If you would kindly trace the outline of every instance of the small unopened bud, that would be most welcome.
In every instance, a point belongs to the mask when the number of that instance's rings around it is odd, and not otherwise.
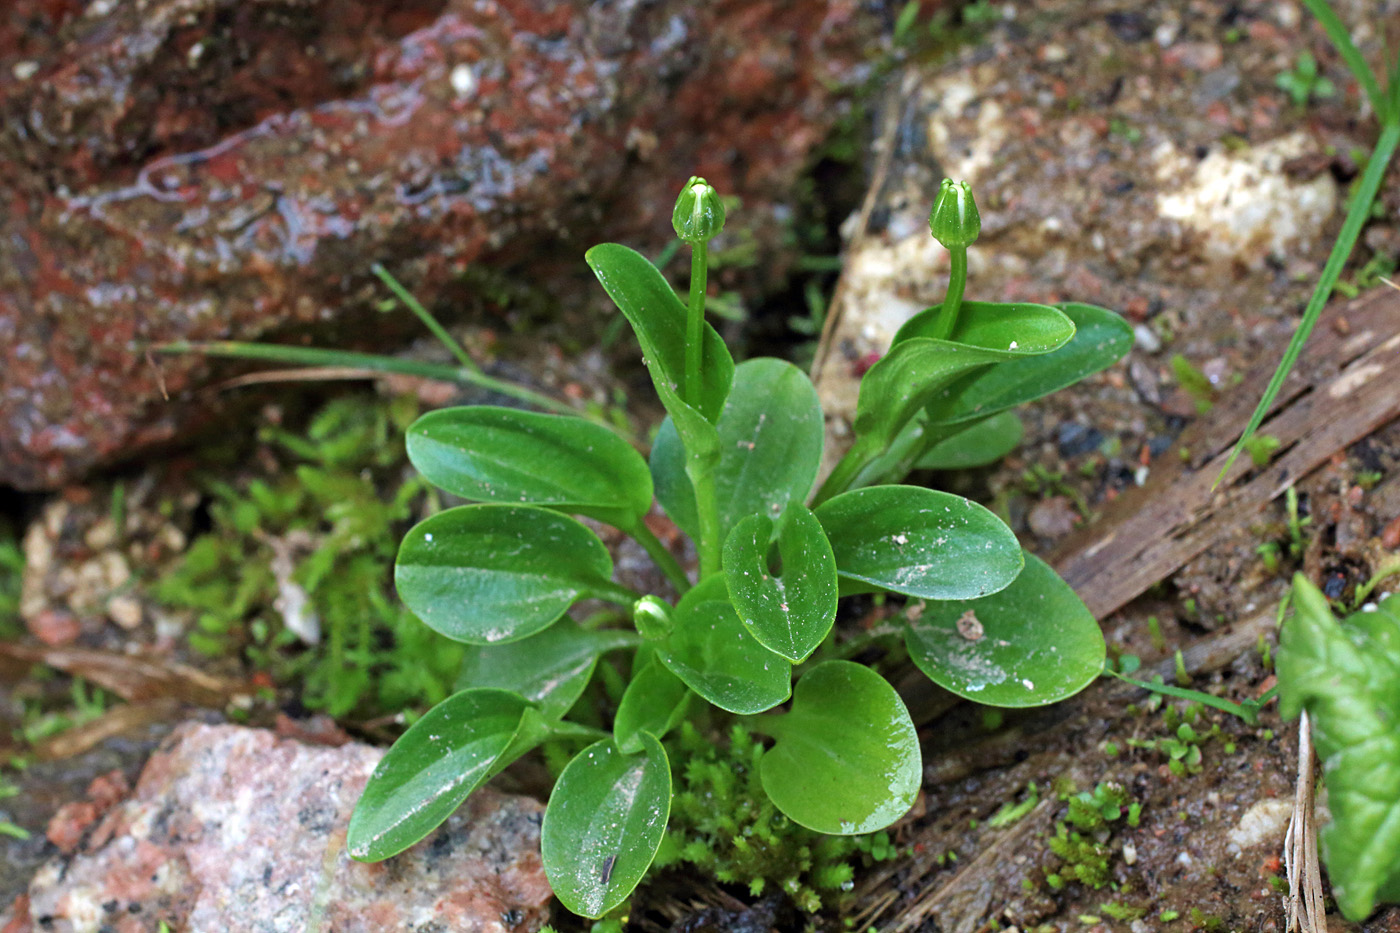
[[[964,248],[976,240],[980,232],[980,216],[969,186],[965,183],[944,179],[929,217],[929,224],[932,236],[948,249]]]
[[[673,214],[673,226],[677,235],[682,241],[692,244],[708,242],[722,230],[725,220],[725,213],[718,192],[702,178],[693,175],[683,188],[676,202]]]
[[[647,595],[636,601],[633,607],[633,620],[638,633],[648,640],[657,640],[665,637],[670,633],[672,625],[669,606],[663,600],[651,595]]]

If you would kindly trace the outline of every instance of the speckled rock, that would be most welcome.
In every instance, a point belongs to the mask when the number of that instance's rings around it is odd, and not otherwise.
[[[388,862],[372,865],[353,862],[343,850],[348,816],[383,750],[357,744],[331,748],[304,745],[263,731],[230,726],[187,725],[178,729],[146,765],[133,795],[72,842],[77,854],[55,859],[37,872],[26,894],[0,920],[0,929],[13,933],[42,930],[57,933],[146,933],[165,921],[171,929],[201,933],[265,933],[318,930],[357,933],[436,929],[485,933],[534,930],[545,922],[551,894],[538,853],[541,804],[483,789],[429,839]]]
[[[387,319],[372,317],[372,262],[383,262],[422,298],[449,308],[464,304],[481,269],[520,270],[576,303],[583,248],[608,236],[653,249],[663,242],[675,189],[693,171],[745,202],[730,234],[757,233],[753,280],[781,281],[795,185],[807,157],[847,109],[844,94],[870,74],[894,4],[853,0],[607,3],[578,0],[98,0],[18,0],[0,15],[0,170],[8,197],[0,218],[0,484],[47,488],[176,436],[210,404],[192,395],[209,371],[197,357],[152,357],[147,348],[175,339],[254,339],[278,332],[317,330],[324,343],[385,348]]]

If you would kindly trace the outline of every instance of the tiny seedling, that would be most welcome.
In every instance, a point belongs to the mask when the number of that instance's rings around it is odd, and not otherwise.
[[[897,483],[912,469],[962,461],[1001,444],[1010,409],[1073,383],[1116,362],[1132,345],[1132,331],[1116,314],[1090,305],[964,302],[968,250],[981,225],[969,188],[945,180],[930,218],[931,231],[951,252],[952,272],[945,300],[908,320],[861,382],[851,448],[816,490],[825,425],[815,389],[803,371],[779,359],[752,359],[738,365],[705,317],[709,243],[724,225],[725,209],[713,187],[695,177],[681,191],[672,222],[691,250],[689,293],[684,300],[646,258],[618,243],[595,246],[585,258],[635,333],[666,415],[647,460],[616,433],[578,418],[478,405],[428,413],[408,429],[408,456],[428,482],[471,503],[434,514],[408,532],[399,550],[394,576],[401,599],[425,625],[468,647],[458,691],[427,712],[390,749],[370,779],[348,827],[348,851],[362,861],[385,860],[425,837],[477,788],[534,747],[587,743],[561,768],[540,829],[543,861],[556,896],[577,915],[600,918],[624,904],[662,846],[678,785],[663,739],[685,720],[728,713],[769,744],[756,759],[759,788],[779,814],[815,833],[848,836],[877,832],[907,813],[919,790],[922,773],[918,735],[900,697],[879,672],[843,658],[834,625],[840,596],[893,593],[925,601],[917,620],[897,617],[909,658],[936,683],[960,696],[1001,708],[1043,705],[1075,694],[1103,668],[1104,642],[1094,617],[1048,565],[1023,551],[1008,527],[982,505],[944,492]],[[615,527],[645,548],[678,597],[638,592],[614,580],[612,558],[595,532],[574,514]],[[693,577],[647,524],[654,498],[694,544],[699,566]],[[583,598],[613,603],[627,626],[579,624],[565,613]],[[615,705],[579,704],[596,672],[617,697]]]
[[[1278,74],[1275,82],[1277,87],[1287,93],[1295,106],[1304,107],[1311,101],[1329,98],[1335,95],[1335,86],[1328,78],[1320,74],[1317,61],[1311,52],[1305,51],[1299,55],[1293,68]]]

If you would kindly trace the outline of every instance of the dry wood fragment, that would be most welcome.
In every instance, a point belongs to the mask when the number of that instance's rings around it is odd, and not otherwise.
[[[1260,431],[1279,438],[1280,448],[1267,468],[1256,469],[1247,456],[1239,458],[1218,488],[1213,488],[1233,443],[1274,368],[1274,356],[1263,359],[1215,410],[1185,432],[1178,443],[1192,454],[1188,464],[1171,452],[1158,459],[1149,482],[1118,497],[1101,519],[1067,539],[1050,560],[1098,619],[1109,615],[1182,566],[1227,533],[1251,522],[1259,509],[1336,453],[1400,415],[1400,295],[1378,290],[1345,306],[1334,306],[1325,313],[1304,355],[1306,365],[1289,379],[1274,411]],[[1344,317],[1348,328],[1335,326]]]

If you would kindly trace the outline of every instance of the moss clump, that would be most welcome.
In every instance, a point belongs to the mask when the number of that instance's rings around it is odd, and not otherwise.
[[[426,491],[425,482],[408,471],[402,433],[418,412],[413,398],[391,401],[355,396],[332,401],[314,415],[304,433],[267,424],[257,435],[268,468],[233,484],[217,479],[205,480],[212,529],[194,541],[180,562],[153,583],[152,596],[167,607],[192,611],[195,626],[189,637],[191,646],[209,655],[240,651],[279,682],[303,683],[303,705],[337,715],[395,712],[437,702],[448,695],[462,655],[461,648],[417,622],[392,594],[391,582],[396,543]]]
[[[654,864],[661,868],[688,864],[720,882],[742,884],[756,897],[777,887],[788,895],[800,910],[815,913],[853,887],[856,866],[893,858],[898,852],[885,832],[856,836],[828,836],[795,824],[775,808],[761,788],[758,764],[765,748],[738,723],[731,728],[727,747],[715,744],[687,721],[668,743],[675,786],[669,828]]]
[[[1131,826],[1138,826],[1141,806],[1132,801],[1123,785],[1112,782],[1100,782],[1091,793],[1067,791],[1060,796],[1069,804],[1065,818],[1056,823],[1054,835],[1046,842],[1049,848],[1063,863],[1056,871],[1046,875],[1047,884],[1055,890],[1069,882],[1075,881],[1097,890],[1110,884],[1112,849],[1108,844],[1114,824],[1121,819]]]

